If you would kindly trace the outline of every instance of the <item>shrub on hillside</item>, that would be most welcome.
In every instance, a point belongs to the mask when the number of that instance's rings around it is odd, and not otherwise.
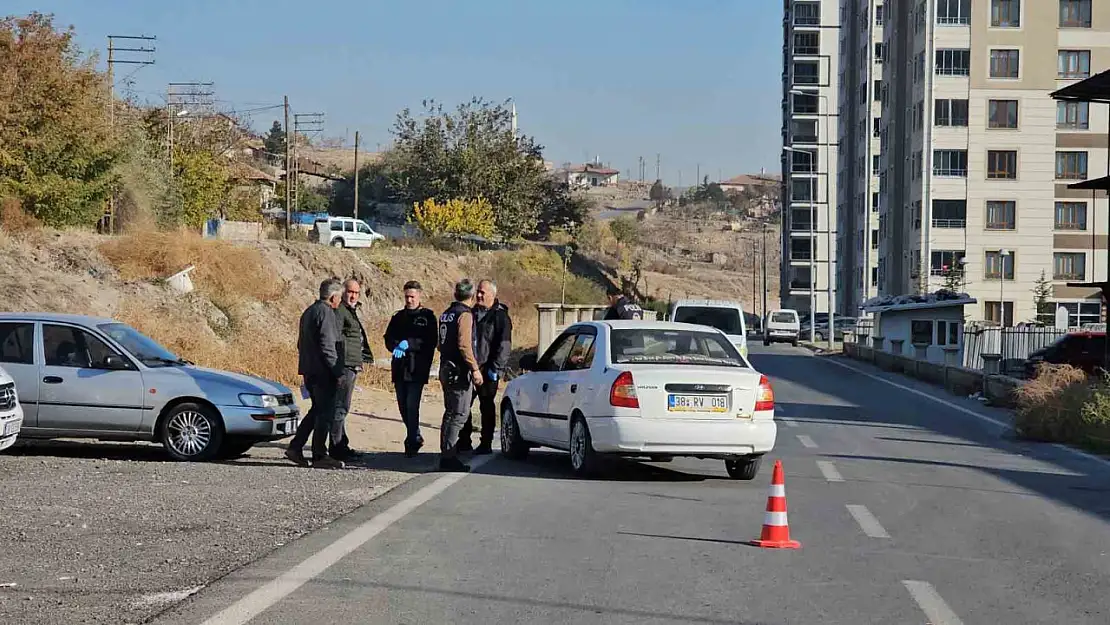
[[[23,209],[19,201],[13,198],[5,198],[0,201],[0,229],[10,234],[18,234],[41,229],[42,223]]]
[[[491,204],[483,198],[475,200],[452,199],[440,204],[433,199],[428,199],[421,203],[414,203],[410,218],[410,222],[416,225],[424,236],[433,239],[466,235],[475,235],[488,238],[494,234],[495,215]]]
[[[1018,436],[1029,440],[1071,443],[1091,447],[1106,448],[1110,443],[1110,378],[1090,379],[1082,370],[1066,365],[1041,364],[1036,379],[1028,381],[1015,391],[1016,403],[1015,428]]]

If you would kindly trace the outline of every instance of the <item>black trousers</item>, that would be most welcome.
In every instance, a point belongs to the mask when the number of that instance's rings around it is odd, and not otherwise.
[[[334,433],[334,427],[339,386],[339,381],[334,379],[306,378],[305,384],[310,396],[311,406],[300,423],[290,445],[291,449],[302,450],[308,440],[310,433],[312,437],[312,459],[317,460],[327,456],[329,437],[334,450],[342,432]]]
[[[496,425],[496,418],[497,414],[495,402],[498,386],[497,382],[486,379],[481,386],[476,387],[472,400],[476,398],[479,404],[480,419],[480,444],[492,444],[493,436]],[[472,412],[468,412],[467,419],[460,433],[460,439],[464,441],[464,446],[468,443],[472,444],[473,422]]]
[[[420,404],[425,383],[405,381],[394,381],[395,393],[399,411],[407,432],[404,444],[408,447],[423,442],[420,432]]]

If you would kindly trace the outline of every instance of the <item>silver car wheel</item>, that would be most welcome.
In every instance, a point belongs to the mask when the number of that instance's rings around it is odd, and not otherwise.
[[[570,454],[572,467],[577,471],[582,469],[586,462],[587,446],[585,427],[580,420],[576,420],[572,425],[570,443]]]
[[[503,451],[511,448],[515,433],[516,424],[514,418],[506,418],[503,414],[500,434],[501,448]]]
[[[196,411],[186,410],[175,414],[167,424],[168,438],[168,443],[174,451],[183,456],[190,457],[198,455],[206,449],[212,440],[212,425],[206,416]]]

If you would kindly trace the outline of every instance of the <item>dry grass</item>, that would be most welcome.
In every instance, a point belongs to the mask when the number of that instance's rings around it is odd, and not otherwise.
[[[42,230],[42,223],[23,209],[19,201],[13,198],[3,198],[0,202],[0,229],[10,234],[16,235]]]
[[[1021,386],[1015,393],[1017,401],[1015,424],[1018,435],[1029,440],[1070,443],[1103,452],[1110,451],[1110,376],[1091,379],[1082,370],[1066,365],[1041,364],[1037,377]]]

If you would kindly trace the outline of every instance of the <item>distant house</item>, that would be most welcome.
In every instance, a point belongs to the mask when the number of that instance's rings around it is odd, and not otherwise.
[[[230,178],[234,186],[234,191],[256,193],[260,202],[260,210],[269,207],[275,197],[276,189],[279,178],[250,165],[236,161],[230,161],[229,166]]]
[[[763,174],[753,175],[739,175],[719,183],[720,188],[727,194],[742,193],[749,191],[754,192],[754,197],[759,198],[751,205],[752,217],[758,218],[766,216],[774,211],[781,192],[781,177]]]
[[[615,185],[619,179],[619,171],[601,165],[597,163],[588,163],[580,165],[573,165],[563,168],[560,172],[563,181],[573,188],[605,187]]]

